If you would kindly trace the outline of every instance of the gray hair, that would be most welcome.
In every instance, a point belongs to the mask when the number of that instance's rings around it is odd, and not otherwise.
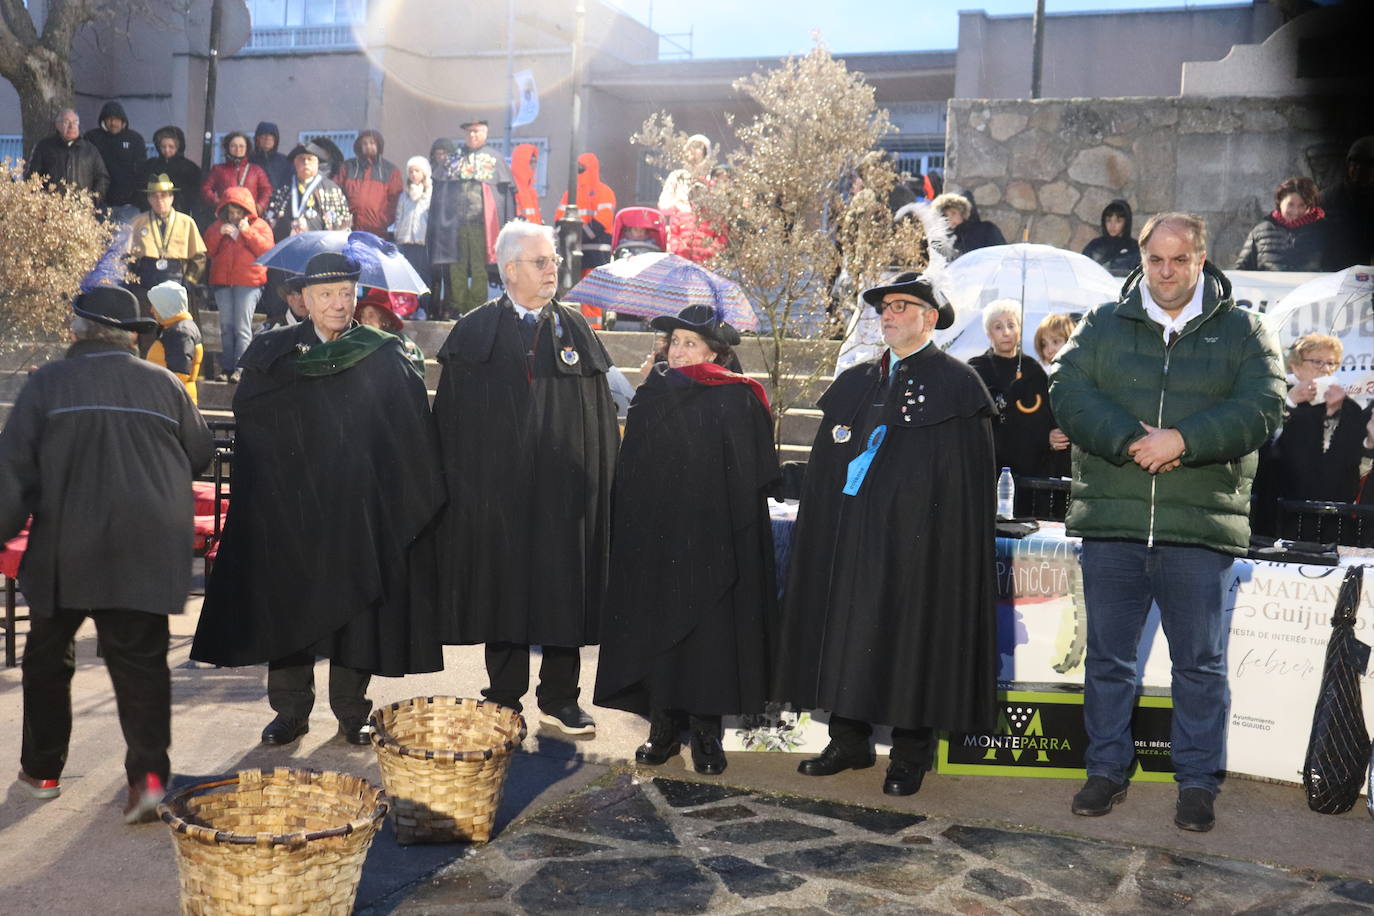
[[[70,326],[74,338],[79,341],[90,341],[110,344],[126,347],[134,347],[136,339],[136,333],[97,322],[79,315],[73,315],[70,320]]]
[[[989,333],[992,324],[995,319],[1003,315],[1009,315],[1017,321],[1018,330],[1021,325],[1021,314],[1022,310],[1021,303],[1014,299],[1008,298],[1001,298],[993,301],[983,308],[982,319],[985,333]]]
[[[69,114],[77,118],[79,123],[79,114],[74,108],[66,107],[56,111],[53,116],[53,122],[55,127],[60,127],[63,120],[65,120],[65,116]]]
[[[500,230],[495,243],[495,256],[502,283],[508,283],[506,265],[516,259],[521,252],[526,239],[544,238],[556,246],[553,227],[529,222],[517,219],[509,222]]]

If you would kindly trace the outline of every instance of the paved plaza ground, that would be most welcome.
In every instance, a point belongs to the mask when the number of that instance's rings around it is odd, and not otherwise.
[[[365,914],[480,913],[1032,914],[1169,912],[1374,913],[1374,823],[1362,803],[1343,817],[1320,816],[1307,810],[1300,787],[1231,779],[1218,800],[1218,826],[1209,834],[1186,834],[1172,826],[1173,786],[1133,784],[1127,801],[1105,819],[1076,818],[1067,810],[1076,782],[931,774],[919,794],[902,800],[881,794],[882,766],[818,780],[795,773],[796,755],[733,753],[723,777],[698,777],[682,756],[657,769],[635,767],[631,761],[646,728],[636,716],[595,709],[598,736],[575,740],[536,726],[512,763],[494,840],[486,846],[398,846],[388,826],[373,843],[359,891],[357,912]],[[0,914],[169,914],[177,912],[178,886],[168,831],[164,825],[123,826],[123,748],[109,684],[89,626],[78,637],[74,735],[60,799],[38,803],[12,782],[0,806]],[[187,665],[197,601],[173,621],[174,769],[178,785],[247,767],[285,765],[347,771],[381,782],[373,751],[342,743],[324,701],[315,710],[310,735],[286,749],[259,746],[258,734],[268,720],[264,668],[210,669]],[[476,696],[484,682],[481,647],[449,648],[446,672],[376,681],[370,695],[377,705],[425,694]],[[19,669],[0,669],[0,711],[11,773],[17,770],[21,717]],[[587,693],[594,678],[595,649],[587,649],[582,680]]]

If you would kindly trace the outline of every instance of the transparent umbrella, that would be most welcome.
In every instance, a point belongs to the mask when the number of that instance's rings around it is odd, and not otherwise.
[[[1322,275],[1295,288],[1265,313],[1264,322],[1278,337],[1281,346],[1285,351],[1301,336],[1311,333],[1331,335],[1341,341],[1343,348],[1342,364],[1334,375],[1352,397],[1374,393],[1374,267],[1358,265],[1334,273]]]
[[[954,325],[933,335],[936,343],[958,358],[965,359],[985,351],[989,346],[981,321],[982,309],[994,300],[1009,298],[1022,302],[1023,351],[1034,354],[1033,340],[1037,325],[1045,316],[1055,313],[1077,314],[1118,298],[1123,281],[1092,260],[1080,254],[1046,245],[1022,243],[977,249],[954,260],[944,271],[942,288],[956,310]]]

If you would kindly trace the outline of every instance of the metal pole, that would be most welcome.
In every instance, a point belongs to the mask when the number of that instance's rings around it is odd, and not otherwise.
[[[578,143],[581,108],[583,54],[586,6],[585,0],[577,0],[575,10],[575,28],[572,55],[572,98],[570,122],[569,166],[565,215],[558,225],[559,247],[564,259],[559,278],[559,292],[560,296],[575,284],[580,277],[581,253],[580,249],[581,221],[577,205]]]
[[[208,172],[213,162],[214,114],[217,86],[217,74],[222,12],[221,0],[212,0],[208,45],[208,57],[205,100],[204,129],[202,148],[202,170]]]
[[[515,0],[507,0],[507,48],[506,111],[504,139],[505,156],[509,162],[513,155],[513,106],[514,102],[513,89],[515,5]],[[511,193],[502,193],[502,207],[504,211],[508,208]],[[503,211],[502,225],[510,220],[512,214]]]
[[[1043,58],[1043,39],[1045,8],[1045,0],[1037,0],[1032,23],[1032,66],[1030,98],[1037,99],[1041,97],[1041,82]]]

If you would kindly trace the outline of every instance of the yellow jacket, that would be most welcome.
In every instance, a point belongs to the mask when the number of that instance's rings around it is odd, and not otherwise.
[[[169,216],[169,230],[165,245],[160,248],[158,232],[152,224],[154,217],[150,212],[141,214],[131,222],[131,237],[129,255],[132,260],[144,258],[179,260],[184,262],[183,273],[185,283],[197,283],[204,269],[207,257],[206,246],[195,223],[189,215],[173,210]]]
[[[193,403],[198,404],[197,382],[203,357],[203,347],[199,328],[187,311],[183,311],[162,322],[162,329],[157,340],[151,346],[147,355],[148,360],[173,372],[183,383]]]

